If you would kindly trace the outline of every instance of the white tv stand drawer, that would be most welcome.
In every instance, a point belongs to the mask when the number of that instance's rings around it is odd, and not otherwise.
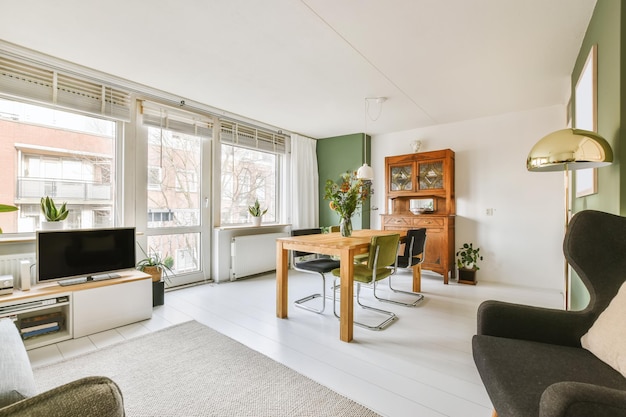
[[[111,329],[150,318],[152,311],[152,290],[151,279],[149,278],[118,285],[104,286],[86,290],[81,290],[73,292],[73,337],[77,338]]]
[[[63,323],[59,331],[30,338],[23,340],[27,349],[32,349],[69,339],[81,337],[151,318],[152,312],[152,288],[150,276],[137,270],[129,270],[120,272],[121,277],[103,281],[95,281],[63,287],[56,283],[40,284],[27,291],[16,290],[11,295],[0,296],[0,317],[8,317],[19,323],[23,319],[54,313],[62,313]]]

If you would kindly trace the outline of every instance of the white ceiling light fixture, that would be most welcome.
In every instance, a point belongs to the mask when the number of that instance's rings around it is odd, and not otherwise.
[[[364,155],[364,162],[362,166],[358,169],[357,174],[357,178],[364,180],[370,181],[373,179],[374,175],[373,169],[367,164],[367,119],[374,121],[378,120],[382,112],[382,107],[383,103],[387,100],[385,97],[378,97],[374,98],[365,98],[365,127],[363,135]],[[370,101],[375,101],[378,105],[378,112],[376,116],[372,117],[369,113],[369,109]]]

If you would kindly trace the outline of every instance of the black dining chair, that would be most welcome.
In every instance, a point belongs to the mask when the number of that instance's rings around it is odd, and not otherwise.
[[[425,254],[426,234],[426,228],[421,228],[419,229],[408,229],[405,241],[404,252],[400,255],[397,256],[397,268],[410,269],[420,264],[424,261]],[[392,275],[388,278],[388,283],[390,290],[396,293],[401,293],[417,297],[413,302],[407,303],[391,299],[386,299],[375,297],[381,301],[393,303],[411,307],[415,306],[425,298],[422,294],[411,291],[406,291],[393,288],[392,283]]]
[[[322,289],[321,293],[315,293],[294,301],[294,306],[320,314],[324,312],[326,304],[326,283],[325,274],[330,272],[335,269],[340,267],[340,262],[327,256],[321,256],[317,254],[313,254],[308,252],[296,251],[292,251],[292,267],[298,271],[320,275],[322,279]],[[296,229],[291,231],[291,236],[298,236],[316,234],[321,234],[321,228],[311,228],[307,229]],[[322,298],[322,305],[321,309],[317,309],[304,304],[316,298]],[[312,257],[312,259],[304,259],[307,257]]]

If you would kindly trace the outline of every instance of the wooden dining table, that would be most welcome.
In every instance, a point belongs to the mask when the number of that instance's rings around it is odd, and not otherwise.
[[[353,297],[354,293],[353,278],[354,256],[369,252],[369,245],[372,237],[378,235],[388,235],[401,232],[397,231],[365,229],[367,230],[354,230],[351,237],[344,237],[338,232],[323,234],[315,234],[280,238],[276,240],[277,249],[276,256],[276,288],[277,292],[276,303],[276,313],[278,318],[288,318],[288,287],[289,251],[292,250],[338,256],[340,260],[340,341],[351,342],[353,338]],[[419,292],[421,284],[421,271],[418,264],[413,270],[413,291]]]

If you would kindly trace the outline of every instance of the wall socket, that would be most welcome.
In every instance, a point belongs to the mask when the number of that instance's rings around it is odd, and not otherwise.
[[[489,216],[493,216],[494,214],[495,209],[491,208],[487,208],[485,212],[486,215]]]

